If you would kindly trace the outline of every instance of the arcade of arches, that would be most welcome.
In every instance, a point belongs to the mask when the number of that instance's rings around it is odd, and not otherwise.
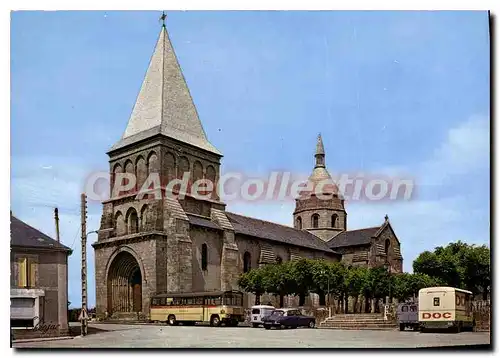
[[[142,311],[142,277],[140,268],[136,259],[128,252],[120,252],[113,260],[109,269],[107,281],[108,289],[108,311],[110,314],[114,312],[138,312]]]

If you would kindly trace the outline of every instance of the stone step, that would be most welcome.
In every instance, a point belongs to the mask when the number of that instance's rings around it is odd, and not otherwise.
[[[337,314],[332,316],[331,318],[346,318],[350,319],[367,318],[383,318],[383,315],[381,314]]]
[[[395,322],[389,321],[324,321],[321,323],[336,324],[347,324],[352,325],[359,324],[357,325],[364,324],[395,324]]]
[[[390,326],[376,326],[372,327],[360,326],[331,326],[333,327],[327,326],[320,326],[317,328],[322,329],[343,330],[383,330],[390,331],[398,329],[396,328],[398,327]]]
[[[333,324],[323,323],[319,325],[323,327],[396,327],[396,325],[392,324],[377,324],[373,323],[365,324]]]

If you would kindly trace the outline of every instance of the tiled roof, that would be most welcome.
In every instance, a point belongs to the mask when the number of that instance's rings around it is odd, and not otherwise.
[[[354,246],[361,245],[369,244],[371,242],[371,238],[376,234],[380,227],[370,227],[372,228],[367,228],[355,230],[347,231],[341,233],[334,237],[329,241],[327,243],[330,248],[334,249],[340,247]]]
[[[222,154],[208,141],[176,56],[165,27],[162,27],[157,43],[152,56],[128,123],[122,138],[110,149],[112,151],[151,137],[158,133],[216,154]]]
[[[71,251],[71,249],[51,238],[45,234],[27,224],[22,221],[11,215],[11,246],[26,247],[50,249],[56,250]]]
[[[299,230],[291,227],[270,222],[244,216],[235,213],[225,212],[235,230],[235,233],[242,234],[279,242],[286,244],[318,250],[331,253],[333,252],[326,244],[326,243],[314,235],[304,230]]]
[[[221,228],[215,223],[209,219],[194,215],[188,214],[187,215],[187,216],[191,225],[199,226],[207,228],[221,230]]]

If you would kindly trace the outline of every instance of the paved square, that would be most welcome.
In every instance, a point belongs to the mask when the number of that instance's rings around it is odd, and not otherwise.
[[[324,329],[312,329],[266,330],[262,328],[234,327],[224,327],[214,328],[206,326],[182,326],[134,325],[94,324],[89,326],[103,331],[83,337],[77,337],[73,339],[38,342],[32,342],[13,344],[15,348],[37,347],[42,348],[175,348],[404,348],[486,344],[490,344],[490,332],[463,332],[458,334],[446,333],[423,333],[408,331],[347,331]]]

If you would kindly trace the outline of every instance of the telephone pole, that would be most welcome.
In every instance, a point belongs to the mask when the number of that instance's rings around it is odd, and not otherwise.
[[[81,193],[81,244],[82,244],[81,248],[82,254],[81,271],[82,293],[82,305],[80,317],[81,323],[81,335],[83,336],[87,335],[87,320],[88,316],[87,311],[87,259],[86,251],[87,237],[86,227],[87,213],[87,202],[85,193]]]

